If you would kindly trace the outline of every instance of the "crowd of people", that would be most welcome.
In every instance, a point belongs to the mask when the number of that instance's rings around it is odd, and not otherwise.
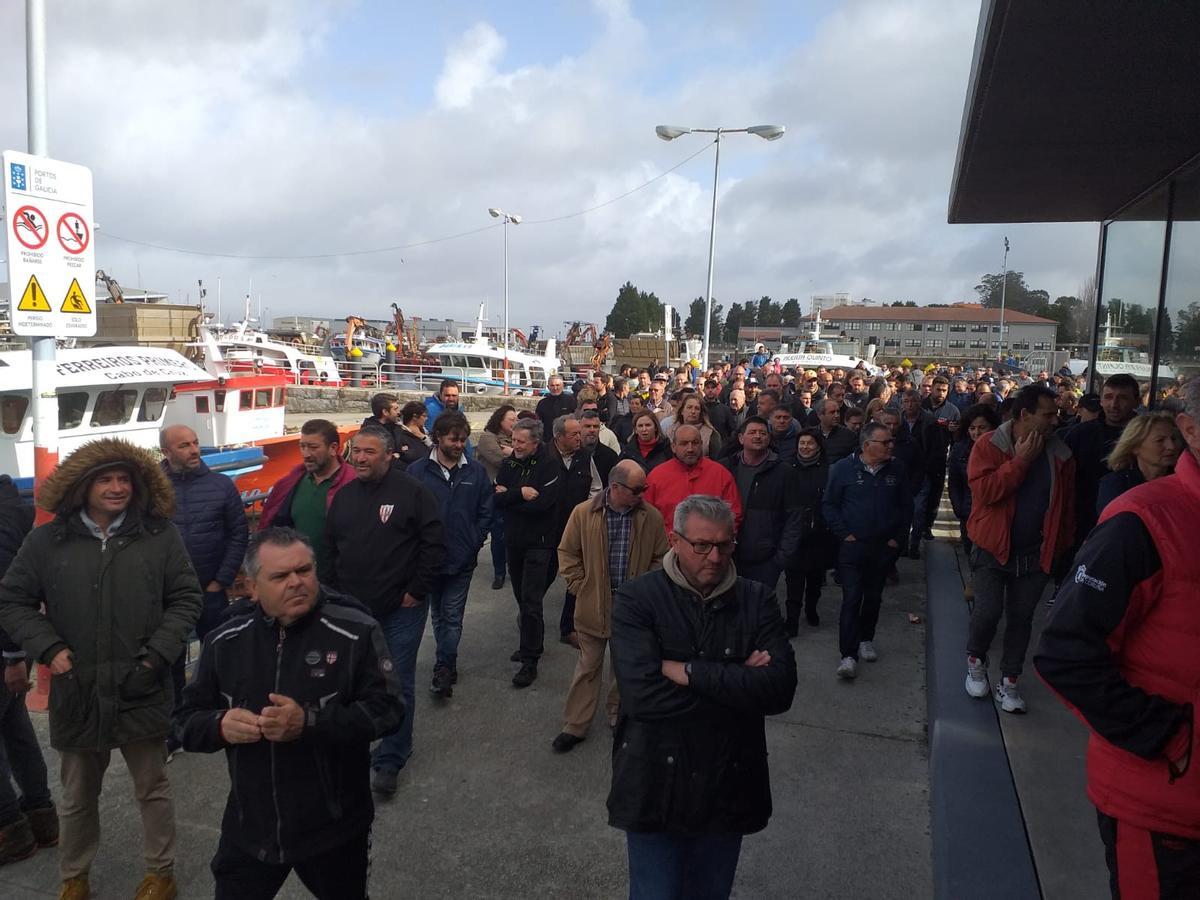
[[[1161,881],[1200,863],[1200,787],[1189,767],[1197,666],[1184,639],[1200,631],[1200,617],[1186,608],[1190,570],[1179,525],[1200,508],[1200,385],[1176,389],[1150,412],[1133,377],[1113,374],[1094,395],[1068,373],[997,373],[982,367],[790,370],[762,358],[708,369],[648,367],[580,376],[570,388],[555,374],[534,410],[501,403],[474,437],[452,378],[422,403],[379,392],[348,448],[331,422],[314,418],[300,428],[300,463],[274,486],[251,532],[235,486],[203,463],[195,432],[176,425],[160,434],[161,459],[117,439],[92,442],[65,459],[37,496],[52,521],[35,529],[10,482],[0,479],[0,613],[7,689],[0,708],[8,771],[0,771],[0,865],[58,843],[64,899],[86,898],[99,838],[99,794],[111,750],[124,755],[144,824],[142,900],[174,897],[174,815],[165,765],[177,751],[227,753],[231,788],[212,868],[219,897],[273,897],[292,870],[317,897],[365,896],[373,798],[393,797],[414,746],[417,657],[429,619],[436,647],[429,692],[440,704],[452,700],[473,573],[489,542],[493,592],[511,586],[516,616],[513,688],[533,685],[545,647],[545,597],[560,574],[565,585],[558,638],[579,652],[551,750],[565,754],[587,738],[601,701],[614,746],[608,821],[626,833],[631,897],[729,896],[743,836],[765,828],[771,808],[763,718],[789,709],[797,684],[791,638],[821,626],[821,596],[830,576],[840,587],[834,675],[851,682],[884,651],[875,639],[883,597],[901,556],[920,559],[947,490],[970,566],[965,692],[1013,714],[1027,711],[1019,688],[1037,604],[1055,581],[1058,601],[1035,658],[1039,670],[1093,729],[1093,793],[1114,874],[1152,865]],[[21,694],[28,687],[28,659],[51,667],[50,737],[61,758],[62,796],[56,809]],[[1128,829],[1141,830],[1159,854],[1120,863]],[[184,682],[184,649],[193,632],[204,644],[191,679]],[[989,685],[989,652],[1004,618],[999,678]],[[690,761],[691,779],[668,778],[678,758]]]

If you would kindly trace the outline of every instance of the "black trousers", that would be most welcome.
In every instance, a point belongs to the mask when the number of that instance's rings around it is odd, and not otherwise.
[[[518,608],[519,653],[522,664],[536,665],[544,650],[544,596],[557,575],[557,553],[554,547],[534,547],[516,546],[510,541],[507,548],[507,558],[509,573]]]
[[[926,477],[928,488],[925,509],[925,516],[924,527],[930,530],[935,522],[940,509],[941,499],[944,491],[947,474],[947,470],[943,467],[928,473]]]
[[[1192,900],[1200,895],[1200,841],[1147,830],[1126,823],[1097,811],[1099,831],[1105,848],[1105,858],[1110,874],[1110,889],[1113,900],[1141,900],[1148,897],[1157,900]]]
[[[825,577],[825,569],[786,568],[786,609],[785,622],[790,625],[797,625],[802,614],[816,613]]]
[[[304,886],[319,900],[358,900],[367,896],[370,848],[370,829],[352,837],[345,843],[325,853],[289,864],[274,864],[262,862],[232,845],[222,836],[211,865],[215,881],[215,900],[268,900],[275,897],[293,869]]]

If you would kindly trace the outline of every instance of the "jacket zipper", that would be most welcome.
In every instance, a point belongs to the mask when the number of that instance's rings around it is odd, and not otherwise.
[[[278,794],[276,764],[276,747],[273,740],[270,744],[270,754],[272,789],[272,797],[277,819],[276,830],[276,837],[279,853],[280,863],[285,859],[282,844],[282,820]],[[280,677],[283,645],[286,635],[285,629],[280,625],[276,651],[277,657],[276,661],[274,687],[273,692],[278,694],[280,689]]]

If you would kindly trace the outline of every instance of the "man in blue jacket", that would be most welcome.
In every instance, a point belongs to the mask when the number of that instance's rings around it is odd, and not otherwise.
[[[907,537],[913,514],[913,500],[904,467],[891,457],[895,439],[888,426],[872,421],[862,428],[860,455],[844,458],[832,467],[822,504],[822,511],[829,529],[839,539],[838,568],[843,594],[839,631],[841,661],[837,669],[838,678],[849,679],[855,678],[858,659],[873,662],[878,658],[873,642],[881,605],[883,587],[888,569],[896,560]]]
[[[432,429],[434,448],[428,457],[419,460],[408,468],[408,474],[425,484],[439,501],[446,535],[447,551],[440,577],[429,594],[429,604],[437,650],[430,692],[436,697],[449,698],[457,679],[457,651],[461,638],[464,612],[471,580],[478,556],[491,527],[493,486],[483,465],[466,457],[465,452],[471,429],[466,417],[456,412],[446,412],[437,418]]]

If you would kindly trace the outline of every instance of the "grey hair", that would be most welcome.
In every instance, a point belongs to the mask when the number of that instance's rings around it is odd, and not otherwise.
[[[539,444],[543,439],[544,431],[543,423],[536,419],[527,418],[525,419],[519,419],[514,423],[512,431],[522,430],[527,431],[529,435],[529,439]]]
[[[303,544],[313,553],[313,548],[309,538],[300,532],[290,527],[273,526],[262,531],[256,532],[250,536],[244,557],[243,565],[248,576],[254,579],[260,569],[260,551],[263,546],[289,547],[297,543]]]
[[[890,436],[891,431],[889,427],[878,422],[873,421],[864,425],[860,433],[860,447],[865,445],[870,441],[876,439],[876,435],[881,431],[887,432]]]
[[[1200,422],[1200,377],[1196,377],[1189,381],[1185,386],[1183,391],[1184,407],[1183,411],[1194,419]]]
[[[727,502],[717,496],[697,494],[689,496],[677,505],[674,512],[673,530],[683,535],[686,522],[690,515],[696,515],[710,522],[727,527],[733,532],[735,525],[733,510]]]
[[[393,435],[389,430],[373,425],[369,425],[360,429],[356,434],[354,440],[356,440],[361,437],[369,437],[380,441],[386,452],[390,454],[395,451],[395,439]]]
[[[552,432],[554,437],[559,437],[565,434],[567,423],[576,417],[572,414],[564,414],[554,419],[552,425]]]

